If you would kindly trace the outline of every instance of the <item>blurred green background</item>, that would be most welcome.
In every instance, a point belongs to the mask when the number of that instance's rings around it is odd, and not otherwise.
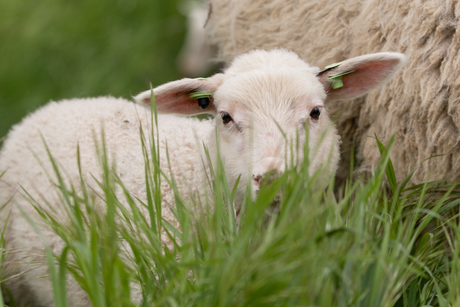
[[[49,101],[75,97],[85,97],[107,95],[119,96],[127,98],[149,88],[150,81],[154,86],[182,77],[177,69],[176,58],[184,39],[186,19],[178,10],[184,0],[99,0],[95,1],[83,0],[2,0],[0,4],[0,139],[5,136],[10,127],[27,114]]]

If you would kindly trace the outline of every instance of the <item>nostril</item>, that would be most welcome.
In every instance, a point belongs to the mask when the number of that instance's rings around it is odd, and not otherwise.
[[[280,177],[281,174],[282,173],[277,170],[270,170],[270,171],[264,174],[253,174],[253,182],[255,186],[259,187],[263,184],[262,183],[270,184],[275,180]]]
[[[253,174],[253,180],[255,185],[260,186],[263,180],[263,176],[259,174],[260,175]]]

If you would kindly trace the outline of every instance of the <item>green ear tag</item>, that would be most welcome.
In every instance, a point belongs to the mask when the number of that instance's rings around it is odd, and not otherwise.
[[[334,79],[333,78],[332,89],[337,89],[343,87],[343,81],[341,77],[340,78]]]
[[[334,68],[339,66],[344,62],[338,62],[340,63],[336,63],[326,66],[324,69],[324,70]]]
[[[198,77],[200,78],[195,78],[195,80],[203,81],[207,81],[207,78]]]
[[[198,105],[204,110],[205,109],[209,106],[210,102],[210,98],[211,98],[213,93],[207,92],[193,92],[195,93],[190,93],[189,96],[190,99],[195,99],[198,101]]]
[[[195,93],[190,93],[189,96],[190,99],[197,99],[204,98],[208,98],[212,97],[213,93],[209,92],[193,92]]]
[[[354,70],[352,71],[345,72],[334,76],[329,77],[329,78],[332,82],[332,89],[336,89],[340,88],[344,86],[342,78],[345,75],[350,74],[356,71]]]

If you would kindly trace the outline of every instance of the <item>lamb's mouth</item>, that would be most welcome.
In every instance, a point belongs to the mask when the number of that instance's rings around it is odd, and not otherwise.
[[[278,194],[272,201],[271,205],[268,207],[271,209],[278,209],[279,211],[281,199],[281,194]],[[256,189],[255,192],[256,195],[260,194],[259,193],[259,189]]]
[[[272,201],[269,207],[268,207],[266,212],[270,215],[274,215],[278,214],[281,209],[281,195],[277,195]]]
[[[280,207],[280,203],[281,197],[282,196],[278,195],[273,199],[272,205],[271,203],[271,208],[275,209],[273,208],[275,208],[279,209]]]

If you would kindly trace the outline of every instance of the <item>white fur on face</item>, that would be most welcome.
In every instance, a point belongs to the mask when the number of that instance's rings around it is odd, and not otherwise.
[[[308,125],[309,137],[309,147],[316,150],[309,155],[312,160],[310,173],[314,172],[321,164],[333,159],[332,174],[335,170],[335,165],[338,159],[338,138],[324,107],[325,94],[323,86],[316,77],[316,70],[298,58],[295,54],[282,51],[262,52],[258,51],[257,57],[251,57],[251,53],[236,59],[230,69],[225,72],[226,79],[214,94],[214,101],[217,111],[216,122],[219,138],[220,152],[230,183],[234,183],[240,174],[242,179],[253,178],[254,190],[258,189],[259,180],[269,172],[284,173],[286,162],[290,164],[291,149],[298,135],[299,138],[298,151],[293,154],[296,158],[295,164],[299,164],[303,159],[303,147],[306,139],[304,125]],[[320,109],[321,114],[317,120],[311,118],[310,113],[315,107]],[[234,120],[224,125],[222,117],[227,112]],[[322,133],[326,133],[318,149],[318,143]],[[321,152],[321,156],[316,158],[316,152]]]
[[[324,101],[350,99],[361,96],[385,82],[405,61],[404,54],[385,52],[356,57],[321,72],[316,67],[311,67],[292,52],[280,49],[271,51],[255,50],[236,58],[228,69],[222,74],[217,74],[209,78],[199,80],[186,78],[162,85],[154,89],[154,93],[158,112],[188,115],[207,113],[217,116],[215,122],[218,133],[218,143],[230,184],[234,183],[240,175],[242,179],[240,187],[252,180],[256,190],[265,176],[272,180],[275,174],[283,173],[287,162],[298,166],[303,159],[303,151],[305,140],[305,125],[309,132],[309,170],[311,175],[323,165],[325,166],[321,173],[325,179],[335,172],[339,157],[339,139],[324,106]],[[201,108],[197,100],[190,97],[190,93],[204,92],[213,96],[207,107]],[[150,104],[151,92],[147,91],[136,96],[136,100],[146,104]],[[209,139],[208,146],[214,155],[216,147],[216,135]],[[333,88],[334,78],[340,78],[345,85]],[[244,193],[244,188],[240,188],[238,193]],[[295,153],[291,148],[296,148]]]

